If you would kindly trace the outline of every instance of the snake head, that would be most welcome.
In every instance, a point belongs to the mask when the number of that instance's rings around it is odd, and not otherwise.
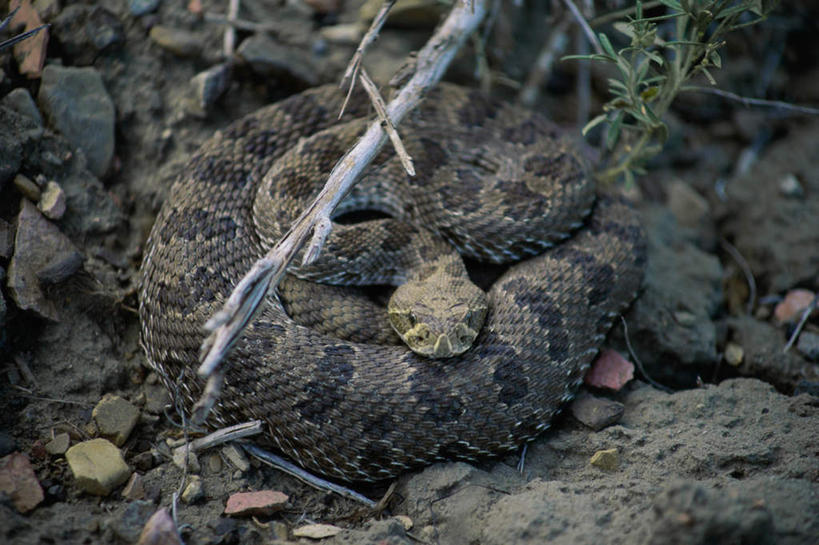
[[[488,308],[486,294],[476,286],[467,281],[447,285],[446,289],[441,289],[440,284],[421,281],[410,281],[398,287],[388,302],[388,314],[391,325],[408,347],[419,355],[432,358],[445,358],[459,355],[470,348],[484,323]]]

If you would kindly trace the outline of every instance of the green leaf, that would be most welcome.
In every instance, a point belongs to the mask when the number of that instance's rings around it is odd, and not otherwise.
[[[606,121],[608,116],[604,113],[597,116],[592,119],[588,122],[586,124],[581,131],[584,138],[590,130],[600,124]]]
[[[603,32],[598,34],[599,40],[605,52],[609,54],[613,58],[617,58],[617,55],[608,38]]]
[[[607,132],[605,143],[607,149],[611,151],[615,146],[620,134],[620,129],[624,116],[624,111],[619,111],[616,115]]]

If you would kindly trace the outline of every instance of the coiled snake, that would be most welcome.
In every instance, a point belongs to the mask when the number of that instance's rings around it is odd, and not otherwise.
[[[296,273],[328,283],[405,283],[435,270],[461,275],[462,261],[447,248],[450,243],[470,258],[499,262],[528,258],[505,272],[488,291],[485,323],[466,305],[451,301],[449,292],[476,294],[464,278],[420,287],[421,304],[395,296],[411,308],[391,317],[430,343],[426,350],[434,355],[462,354],[444,359],[429,359],[388,341],[392,335],[384,311],[359,294],[345,295],[346,288],[318,285],[288,276],[279,291],[288,297],[287,310],[304,315],[296,324],[275,295],[271,295],[230,356],[230,369],[211,423],[225,424],[260,418],[268,423],[267,442],[306,468],[340,480],[373,482],[440,459],[469,459],[506,452],[545,429],[562,404],[572,397],[614,318],[630,304],[641,284],[645,258],[643,233],[631,209],[617,197],[597,197],[582,160],[545,119],[530,112],[489,100],[476,92],[442,83],[399,128],[419,175],[409,179],[389,150],[381,153],[339,210],[374,209],[396,217],[335,226],[318,263]],[[239,279],[300,212],[361,129],[368,112],[366,97],[356,96],[348,109],[352,122],[335,121],[342,97],[337,88],[323,87],[301,93],[242,118],[203,144],[174,184],[146,243],[139,294],[142,341],[148,360],[169,387],[189,405],[200,395],[203,383],[195,374],[205,320],[218,309]],[[418,306],[461,319],[452,341],[418,327]],[[456,344],[476,333],[471,349]],[[376,316],[372,327],[358,312]]]

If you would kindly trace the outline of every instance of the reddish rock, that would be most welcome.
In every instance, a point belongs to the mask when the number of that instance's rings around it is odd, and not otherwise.
[[[183,545],[178,531],[167,509],[164,508],[154,513],[145,525],[139,538],[137,545]]]
[[[607,388],[616,391],[620,389],[634,377],[634,365],[616,351],[611,349],[607,349],[602,351],[585,377],[584,382],[588,385],[599,388]]]
[[[280,491],[265,490],[261,491],[232,494],[228,499],[224,513],[231,516],[262,516],[269,515],[282,509],[290,497]]]
[[[36,507],[44,498],[43,491],[28,459],[23,453],[15,452],[0,459],[0,492],[10,497],[15,509],[21,513],[27,513]]]

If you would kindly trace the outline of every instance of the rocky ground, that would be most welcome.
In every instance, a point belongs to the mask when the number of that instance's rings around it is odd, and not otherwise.
[[[208,135],[244,113],[315,84],[338,80],[360,36],[358,0],[242,0],[241,18],[265,25],[268,33],[238,32],[239,62],[230,74],[221,64],[222,27],[201,13],[225,13],[226,2],[115,0],[83,3],[35,0],[37,14],[52,25],[48,45],[0,52],[0,539],[9,543],[135,543],[148,518],[180,492],[177,516],[186,544],[283,543],[302,540],[300,528],[315,523],[331,525],[326,543],[680,543],[807,544],[819,542],[819,322],[815,312],[797,328],[819,289],[819,121],[809,116],[738,107],[710,95],[684,94],[669,118],[672,134],[664,153],[633,191],[649,237],[649,266],[643,294],[627,315],[628,339],[642,366],[637,378],[617,393],[595,390],[571,406],[548,433],[529,445],[522,473],[516,456],[477,465],[439,464],[400,478],[385,505],[375,512],[333,494],[316,491],[229,446],[203,452],[185,474],[171,459],[180,435],[165,395],[139,349],[135,290],[142,247],[158,208],[186,158]],[[734,38],[726,49],[720,85],[750,95],[767,94],[801,104],[819,104],[819,66],[814,48],[817,16],[797,3],[784,3],[777,17]],[[504,2],[488,52],[498,97],[515,98],[511,82],[523,81],[543,40],[541,2]],[[374,80],[385,82],[409,52],[425,43],[441,5],[413,1],[384,32],[366,61]],[[575,110],[573,67],[562,63],[536,106],[570,127]],[[271,506],[253,516],[224,514],[234,493],[267,490]],[[464,51],[447,77],[474,86],[475,51]],[[625,355],[626,331],[618,324],[608,342]],[[388,484],[359,491],[377,500]],[[605,88],[605,74],[593,75],[596,90]],[[46,56],[42,72],[32,59]]]

